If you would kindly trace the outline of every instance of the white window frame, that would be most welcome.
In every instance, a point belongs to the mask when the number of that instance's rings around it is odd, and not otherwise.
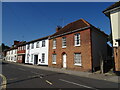
[[[30,49],[30,44],[27,45],[27,50]]]
[[[82,58],[81,53],[74,53],[74,65],[81,66],[82,66]],[[79,62],[81,63],[77,63],[75,62],[76,60],[76,54],[79,54],[80,55],[79,59],[80,61]]]
[[[42,40],[42,47],[45,47],[46,45],[46,41],[44,40]]]
[[[66,48],[66,37],[62,37],[62,48]]]
[[[80,46],[80,33],[78,33],[74,35],[74,45],[76,46]],[[76,43],[79,42],[79,44]],[[79,36],[78,37],[78,35],[79,35]]]
[[[56,39],[53,39],[53,49],[56,49]]]
[[[38,40],[36,43],[36,48],[39,48],[40,46],[40,42]]]
[[[56,54],[52,54],[52,64],[56,64],[56,58],[57,55]],[[55,60],[53,60],[54,58]]]
[[[31,54],[31,62],[33,62],[33,54]]]
[[[41,60],[42,58],[41,63],[45,63],[45,53],[42,53],[42,55]],[[43,56],[44,56],[44,57],[43,58]],[[44,61],[43,62],[43,60],[44,60]]]
[[[34,49],[34,43],[31,44],[31,49]]]

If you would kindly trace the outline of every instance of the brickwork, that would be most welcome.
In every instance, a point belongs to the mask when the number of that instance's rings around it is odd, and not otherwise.
[[[66,53],[67,55],[67,60],[66,65],[67,63],[67,69],[71,69],[83,71],[87,71],[92,70],[92,59],[91,55],[92,57],[91,50],[91,36],[90,38],[91,34],[90,36],[91,32],[90,29],[86,29],[88,30],[85,30],[77,32],[71,34],[65,35],[66,39],[66,43],[67,47],[66,48],[62,48],[62,37],[63,37],[65,36],[59,37],[56,38],[57,44],[56,49],[52,49],[53,43],[53,39],[50,39],[49,44],[49,67],[55,67],[62,68],[63,66],[63,62],[62,57],[63,53]],[[82,57],[82,66],[78,66],[74,65],[74,53],[81,53]],[[74,47],[74,34],[77,34],[75,33],[80,33],[80,39],[81,39],[80,41],[81,45],[76,47],[75,45]],[[56,64],[52,64],[52,54],[55,53],[57,54],[57,59],[56,63],[57,62]]]
[[[115,66],[115,71],[120,71],[120,47],[116,47],[118,48],[114,48],[114,54]]]

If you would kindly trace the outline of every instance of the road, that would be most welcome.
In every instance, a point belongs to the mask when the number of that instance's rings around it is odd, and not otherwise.
[[[6,87],[9,88],[58,88],[62,90],[64,88],[83,88],[93,90],[98,90],[102,88],[116,88],[116,89],[118,88],[118,84],[116,83],[105,81],[93,79],[80,77],[78,76],[70,75],[62,73],[55,72],[49,71],[33,68],[26,67],[14,64],[8,63],[3,63],[2,66],[3,71],[2,74],[6,77],[7,81],[7,83]]]

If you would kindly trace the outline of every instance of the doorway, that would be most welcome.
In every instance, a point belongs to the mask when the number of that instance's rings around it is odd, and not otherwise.
[[[63,56],[63,68],[66,68],[67,67],[66,62],[66,54],[63,54],[62,58]]]
[[[23,54],[22,57],[22,63],[25,63],[25,54]]]
[[[38,64],[38,55],[34,55],[34,64]]]

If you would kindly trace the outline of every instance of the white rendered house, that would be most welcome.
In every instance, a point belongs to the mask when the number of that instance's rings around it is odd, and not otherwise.
[[[40,65],[48,65],[48,55],[49,43],[49,39],[48,41],[49,36],[45,37],[38,39],[28,42],[27,41],[26,47],[25,62],[26,63],[31,64],[35,65],[33,64]]]
[[[17,62],[17,48],[11,48],[13,49],[9,49],[6,53],[6,61],[15,62]]]

